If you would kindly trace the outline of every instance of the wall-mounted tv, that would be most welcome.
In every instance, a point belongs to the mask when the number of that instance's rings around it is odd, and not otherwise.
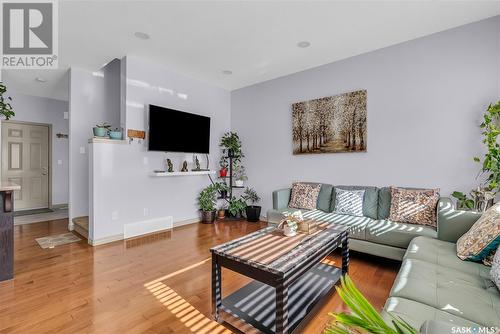
[[[150,151],[178,152],[193,153],[209,153],[210,139],[210,117],[203,116],[153,105],[149,105],[149,143],[148,147]]]

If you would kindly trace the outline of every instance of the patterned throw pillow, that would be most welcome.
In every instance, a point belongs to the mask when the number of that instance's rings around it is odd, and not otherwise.
[[[482,261],[484,265],[488,266],[492,266],[493,260],[496,253],[496,249],[491,251],[490,252]]]
[[[356,216],[363,216],[363,201],[365,190],[347,190],[335,188],[336,196],[335,212],[340,214],[344,214]]]
[[[289,207],[294,208],[311,210],[316,209],[318,196],[321,188],[321,184],[294,183],[292,186],[291,195],[289,205]]]
[[[436,227],[437,215],[436,217],[437,205],[439,198],[439,189],[407,189],[391,187],[391,202],[389,220],[396,222],[423,225]]]
[[[497,203],[488,209],[474,224],[470,229],[470,230],[460,237],[457,242],[457,255],[461,260],[482,261],[494,248],[495,250],[500,242],[500,203]]]
[[[496,285],[499,290],[500,288],[500,245],[497,249],[497,250],[493,259],[492,266],[490,273],[491,279]]]

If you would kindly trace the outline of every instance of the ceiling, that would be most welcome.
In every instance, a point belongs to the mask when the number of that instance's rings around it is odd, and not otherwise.
[[[500,14],[500,1],[250,1],[61,1],[59,5],[59,70],[2,70],[3,79],[12,89],[33,95],[67,99],[68,91],[67,69],[71,66],[95,70],[111,59],[131,54],[149,59],[171,69],[227,89],[232,90],[381,48]],[[134,37],[134,32],[144,32],[152,36],[148,41]],[[312,44],[306,48],[296,47],[299,41],[307,41]],[[40,75],[49,80],[44,84],[34,79]],[[223,74],[224,69],[232,71],[231,75]]]

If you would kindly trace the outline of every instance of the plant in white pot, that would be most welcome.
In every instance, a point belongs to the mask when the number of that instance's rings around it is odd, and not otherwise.
[[[304,221],[304,219],[301,211],[297,211],[290,214],[286,215],[284,219],[282,220],[278,226],[278,229],[282,229],[285,236],[291,237],[296,235],[300,223]]]
[[[242,165],[239,164],[235,166],[235,169],[233,175],[236,188],[237,187],[243,187],[244,185],[244,181],[248,180],[246,173],[245,167]]]

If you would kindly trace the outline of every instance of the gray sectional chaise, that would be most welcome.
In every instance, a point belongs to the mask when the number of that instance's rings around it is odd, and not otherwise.
[[[500,292],[489,277],[490,267],[477,263],[460,260],[456,255],[456,241],[481,217],[478,213],[454,210],[453,202],[447,198],[441,198],[438,203],[437,214],[437,229],[425,226],[392,222],[388,220],[391,200],[390,188],[347,186],[334,186],[322,183],[316,210],[301,210],[305,217],[347,225],[351,227],[349,246],[352,250],[403,261],[382,314],[387,321],[391,319],[387,311],[404,319],[423,333],[459,333],[459,327],[500,327]],[[335,187],[343,189],[364,189],[363,218],[333,213],[335,205]],[[277,224],[286,213],[298,210],[288,207],[291,189],[273,191],[273,209],[267,212],[267,217],[270,224]]]

